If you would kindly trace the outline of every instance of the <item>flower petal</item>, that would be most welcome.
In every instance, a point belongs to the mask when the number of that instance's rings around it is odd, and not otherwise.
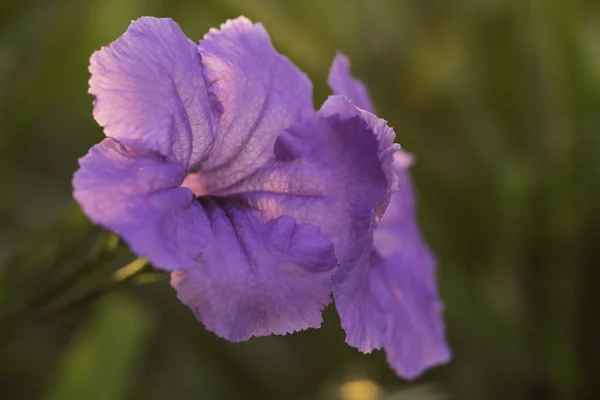
[[[341,118],[345,119],[352,118],[359,118],[363,120],[376,137],[378,144],[378,156],[387,179],[388,189],[387,195],[376,205],[375,210],[376,219],[380,219],[388,205],[391,193],[397,188],[397,177],[392,167],[393,160],[395,152],[400,149],[400,145],[394,142],[396,136],[394,130],[388,126],[386,121],[363,109],[356,107],[349,98],[339,95],[335,95],[329,97],[320,109],[319,114],[326,116],[337,115]]]
[[[213,93],[209,92],[200,56],[194,43],[185,37],[177,24],[171,20],[144,17],[132,23],[124,35],[108,46],[94,53],[90,61],[90,93],[95,96],[94,116],[99,124],[104,127],[106,135],[117,139],[123,144],[133,148],[150,149],[179,162],[184,168],[202,162],[213,140],[213,128],[217,122],[213,110],[220,110]]]
[[[92,148],[89,153],[80,160],[80,169],[74,174],[74,198],[79,202],[87,216],[94,222],[120,234],[138,255],[149,258],[156,267],[171,270],[179,268],[190,268],[197,265],[196,259],[205,249],[203,237],[209,230],[210,225],[204,212],[188,189],[179,187],[184,177],[184,172],[182,166],[153,151],[131,149],[121,144],[116,139],[108,138]]]
[[[234,200],[203,198],[198,202],[189,189],[179,187],[185,173],[180,165],[153,151],[128,148],[110,137],[92,148],[89,154],[80,160],[81,167],[74,176],[75,197],[91,220],[121,234],[137,254],[148,258],[155,267],[173,271],[173,283],[182,301],[192,308],[208,329],[229,340],[238,341],[254,336],[285,333],[320,326],[321,310],[331,302],[331,275],[335,272],[336,260],[333,245],[316,226],[296,223],[292,217],[285,216],[266,222],[256,211]]]
[[[267,33],[261,24],[252,24],[247,18],[241,17],[223,24],[220,30],[212,29],[200,43],[199,49],[213,90],[223,106],[218,132],[210,155],[197,177],[198,181],[223,188],[234,183],[253,172],[273,156],[273,146],[278,136],[296,120],[313,112],[311,83],[308,78],[287,59],[275,51]]]
[[[276,161],[261,169],[221,194],[235,197],[261,212],[264,218],[276,218],[281,215],[290,215],[299,222],[315,224],[333,243],[340,268],[334,278],[334,284],[341,273],[352,276],[355,270],[366,263],[372,249],[372,227],[374,223],[374,206],[386,195],[387,182],[378,157],[378,144],[375,136],[361,117],[342,120],[337,116],[324,117],[317,115],[294,126],[281,135],[275,146]]]
[[[189,306],[209,330],[231,341],[242,341],[254,336],[291,333],[300,330],[319,327],[322,321],[321,310],[331,302],[331,276],[334,272],[335,258],[332,244],[314,225],[296,224],[293,218],[286,215],[263,224],[256,211],[227,200],[216,201],[208,199],[204,203],[214,234],[206,238],[211,243],[198,268],[173,272],[171,281],[181,301]]]
[[[352,100],[357,107],[375,114],[375,110],[368,91],[364,83],[352,76],[350,70],[350,62],[347,56],[341,52],[337,52],[331,67],[328,79],[328,83],[334,94],[343,95]]]
[[[316,115],[294,126],[282,134],[275,145],[275,154],[277,159],[237,184],[218,194],[237,197],[262,213],[266,219],[287,215],[294,217],[298,222],[316,224],[334,243],[339,263],[344,262],[346,255],[368,231],[373,219],[373,206],[386,195],[386,179],[377,155],[377,140],[361,117],[342,120],[337,116],[324,117]]]
[[[438,296],[435,279],[435,261],[427,245],[421,236],[414,215],[414,197],[409,175],[400,165],[404,156],[398,155],[394,166],[400,177],[400,189],[392,195],[390,204],[378,227],[374,231],[374,248],[367,262],[351,274],[345,274],[344,279],[334,280],[334,292],[337,308],[347,335],[347,342],[364,352],[383,347],[386,351],[388,362],[400,376],[411,379],[421,374],[425,369],[447,362],[450,357],[450,350],[445,340],[444,326],[441,314],[442,304]]]
[[[380,157],[388,178],[390,190],[386,199],[378,204],[377,215],[381,219],[373,233],[373,250],[370,254],[366,252],[368,245],[363,246],[363,252],[352,269],[341,268],[334,278],[334,294],[338,311],[347,336],[346,342],[364,352],[383,347],[386,351],[388,362],[400,376],[411,379],[421,374],[425,369],[449,361],[450,350],[445,340],[445,333],[435,279],[435,261],[427,245],[422,238],[415,217],[414,191],[407,170],[412,162],[412,156],[392,145],[395,136],[393,131],[371,113],[374,109],[365,85],[351,75],[349,59],[339,52],[332,66],[328,82],[334,93],[346,96],[362,109],[358,111],[376,132],[380,146]],[[325,105],[322,110],[327,114],[339,113],[345,116],[357,115],[356,107],[349,107],[347,103],[337,99]]]

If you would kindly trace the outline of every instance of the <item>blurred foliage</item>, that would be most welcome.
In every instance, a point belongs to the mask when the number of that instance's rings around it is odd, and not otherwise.
[[[396,399],[600,399],[600,323],[597,293],[600,225],[600,3],[589,0],[277,0],[89,0],[5,0],[0,3],[0,331],[0,399],[322,399],[351,398]],[[330,93],[324,81],[337,48],[350,55],[355,73],[368,84],[379,112],[396,130],[399,142],[418,158],[413,172],[420,199],[420,221],[440,263],[440,282],[454,358],[451,364],[433,370],[414,383],[402,382],[389,370],[381,353],[365,356],[346,346],[334,309],[327,309],[323,328],[289,336],[261,338],[238,344],[228,343],[205,331],[188,309],[178,303],[166,279],[143,286],[130,280],[108,286],[114,271],[134,258],[115,236],[91,225],[72,202],[70,180],[77,161],[103,135],[91,115],[91,98],[87,93],[87,62],[92,52],[123,34],[130,20],[145,15],[173,17],[191,39],[197,40],[210,28],[241,14],[264,23],[277,47],[313,78],[317,105]]]
[[[70,346],[58,367],[48,396],[48,400],[78,400],[82,399],[95,400],[119,400],[127,398],[127,389],[135,384],[135,367],[139,357],[146,344],[151,323],[145,309],[126,297],[117,297],[113,296],[104,297],[97,306],[98,310],[91,316],[92,322]]]

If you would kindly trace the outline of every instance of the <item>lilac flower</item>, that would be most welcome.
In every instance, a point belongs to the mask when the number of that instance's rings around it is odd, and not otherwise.
[[[430,367],[448,362],[452,354],[445,340],[445,330],[441,314],[443,306],[438,296],[435,275],[435,261],[421,234],[416,220],[414,192],[407,169],[412,164],[412,155],[400,150],[393,155],[392,169],[398,177],[397,188],[384,200],[390,204],[378,205],[376,218],[380,220],[374,230],[373,249],[350,271],[341,270],[334,277],[334,293],[336,304],[349,344],[366,353],[384,347],[389,363],[400,376],[414,378]],[[334,92],[351,98],[356,106],[335,107],[338,114],[348,117],[360,114],[368,120],[373,118],[374,108],[365,85],[351,76],[349,61],[343,54],[338,53],[332,65],[328,82]],[[382,160],[385,164],[390,160]]]
[[[263,26],[240,17],[210,31],[198,46],[186,38],[177,25],[169,19],[142,18],[134,22],[121,38],[92,55],[90,91],[95,97],[94,115],[107,137],[82,158],[74,179],[74,196],[91,220],[121,234],[137,254],[150,260],[154,266],[171,272],[171,282],[180,298],[209,330],[226,339],[240,341],[256,336],[287,333],[320,326],[322,309],[331,302],[332,290],[349,343],[364,352],[383,347],[398,374],[411,378],[427,367],[447,360],[449,352],[444,342],[431,255],[419,235],[414,216],[412,193],[393,130],[373,114],[365,87],[351,77],[342,57],[337,58],[329,81],[338,95],[331,96],[317,112],[313,107],[310,81],[288,60],[275,51]]]

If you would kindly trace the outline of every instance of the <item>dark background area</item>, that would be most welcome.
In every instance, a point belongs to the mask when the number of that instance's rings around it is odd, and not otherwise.
[[[0,4],[0,399],[98,399],[341,399],[345,400],[406,399],[600,399],[600,323],[598,305],[600,222],[600,2],[579,0],[327,0],[296,1],[254,0],[199,1],[187,0],[3,0]],[[143,15],[172,17],[193,41],[228,18],[244,15],[267,26],[276,48],[312,77],[317,106],[330,94],[325,82],[336,49],[344,51],[352,60],[354,73],[368,84],[380,116],[388,120],[403,147],[417,156],[413,175],[419,198],[419,216],[424,232],[439,260],[439,279],[454,358],[449,365],[433,369],[413,383],[396,378],[380,353],[364,356],[347,346],[333,306],[326,310],[324,328],[287,336],[253,339],[243,344],[232,344],[211,335],[175,297],[166,277],[149,269],[133,278],[115,282],[113,271],[135,258],[115,236],[90,225],[71,199],[71,179],[79,157],[104,136],[91,116],[92,98],[87,92],[89,55],[123,33],[131,20]]]

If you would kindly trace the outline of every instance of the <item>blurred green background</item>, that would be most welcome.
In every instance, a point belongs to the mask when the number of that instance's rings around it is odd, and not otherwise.
[[[348,399],[600,399],[600,326],[598,293],[600,246],[600,2],[588,0],[226,0],[222,1],[164,0],[2,0],[0,12],[0,399],[100,400],[143,399]],[[326,311],[324,328],[288,336],[253,339],[243,344],[231,344],[205,331],[187,308],[179,304],[165,276],[148,269],[134,278],[115,282],[113,271],[135,258],[113,235],[90,225],[71,199],[71,176],[88,147],[102,139],[101,129],[92,118],[87,66],[90,53],[122,35],[131,20],[143,15],[172,17],[192,40],[199,40],[208,29],[241,14],[265,24],[277,48],[301,67],[314,81],[316,105],[329,94],[325,81],[334,52],[339,48],[350,56],[355,74],[368,84],[380,115],[394,126],[400,143],[417,157],[413,175],[420,199],[419,214],[423,229],[439,260],[440,283],[454,358],[449,365],[431,370],[415,382],[403,382],[388,369],[382,352],[364,356],[344,344],[344,335],[332,306]]]

